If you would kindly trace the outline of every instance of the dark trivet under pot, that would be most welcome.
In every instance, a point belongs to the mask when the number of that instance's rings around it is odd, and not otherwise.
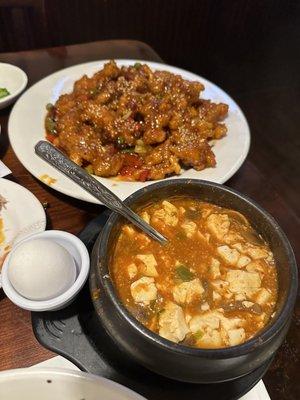
[[[75,301],[65,309],[51,312],[32,313],[32,324],[34,333],[38,341],[46,348],[67,358],[84,371],[105,377],[128,387],[144,396],[149,400],[180,400],[184,398],[214,400],[233,400],[239,398],[246,393],[261,379],[268,368],[271,360],[261,367],[248,375],[233,381],[223,383],[206,385],[200,384],[191,384],[179,382],[165,378],[154,373],[137,364],[127,357],[112,341],[100,324],[93,307],[90,295],[88,282]],[[94,244],[109,215],[106,211],[89,223],[79,236],[91,251]],[[93,287],[93,270],[91,270],[91,287]]]

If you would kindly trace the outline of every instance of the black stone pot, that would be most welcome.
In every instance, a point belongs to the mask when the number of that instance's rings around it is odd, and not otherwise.
[[[255,337],[241,345],[220,349],[196,349],[171,342],[150,331],[138,322],[126,309],[119,300],[109,274],[109,267],[114,250],[117,237],[124,219],[115,213],[111,215],[102,232],[99,246],[94,249],[92,263],[98,264],[97,276],[100,293],[99,298],[93,300],[98,317],[108,333],[119,347],[139,363],[159,374],[181,381],[199,383],[214,383],[232,380],[252,372],[272,357],[283,341],[288,329],[297,293],[297,268],[294,255],[286,236],[273,218],[253,201],[237,192],[224,186],[200,180],[174,179],[156,183],[138,191],[126,199],[126,203],[134,210],[149,203],[178,196],[188,196],[239,211],[246,216],[254,227],[264,238],[269,244],[275,258],[278,271],[279,287],[279,296],[275,315],[271,322]]]

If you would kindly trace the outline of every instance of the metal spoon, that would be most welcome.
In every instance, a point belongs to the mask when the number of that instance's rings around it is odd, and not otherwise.
[[[144,232],[157,241],[162,245],[167,243],[167,239],[141,218],[126,205],[111,191],[83,169],[72,161],[60,151],[50,143],[46,141],[39,141],[35,146],[35,151],[38,156],[57,169],[84,189],[110,209],[120,214],[130,221]]]

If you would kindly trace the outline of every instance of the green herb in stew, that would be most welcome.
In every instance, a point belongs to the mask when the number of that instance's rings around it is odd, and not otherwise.
[[[198,330],[198,331],[194,333],[194,338],[197,340],[199,340],[203,337],[204,333],[200,330]]]
[[[179,278],[183,281],[189,281],[193,279],[194,279],[195,275],[185,266],[183,265],[179,265],[176,269],[176,273],[178,278]]]

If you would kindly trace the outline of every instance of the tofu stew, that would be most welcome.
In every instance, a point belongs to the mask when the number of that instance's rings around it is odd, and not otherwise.
[[[142,218],[166,236],[170,241],[163,247],[130,224],[123,225],[116,244],[110,272],[119,297],[128,310],[147,328],[168,340],[185,345],[201,348],[218,348],[238,345],[248,340],[258,333],[272,318],[276,305],[278,285],[276,268],[272,252],[265,241],[253,228],[245,217],[239,212],[189,198],[180,197],[162,201],[148,206],[138,212]]]

